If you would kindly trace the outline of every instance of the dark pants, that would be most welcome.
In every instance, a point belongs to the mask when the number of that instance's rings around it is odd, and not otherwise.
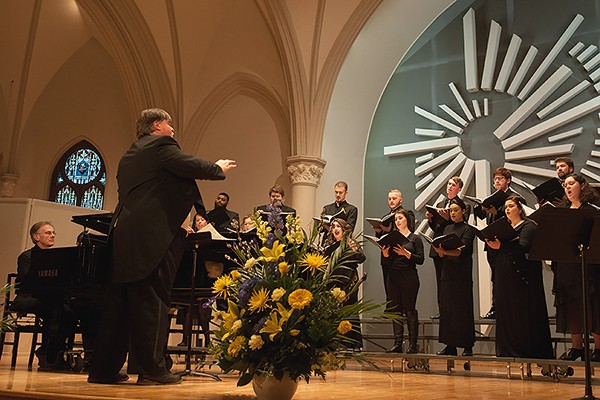
[[[175,238],[160,264],[149,276],[142,280],[128,283],[112,284],[107,289],[103,313],[100,324],[100,330],[97,338],[90,376],[109,379],[115,376],[122,369],[129,351],[128,372],[141,374],[152,377],[159,377],[169,373],[165,361],[164,352],[166,344],[169,320],[168,316],[173,282],[183,254],[185,233],[183,229]]]
[[[440,308],[440,282],[441,278],[442,270],[443,259],[441,257],[437,256],[432,258],[434,263],[436,278],[436,284],[437,292],[436,290],[437,297],[438,311]]]

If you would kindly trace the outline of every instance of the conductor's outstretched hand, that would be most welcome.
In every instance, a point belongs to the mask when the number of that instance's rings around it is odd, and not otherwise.
[[[236,161],[227,159],[220,159],[214,163],[220,166],[224,173],[227,173],[230,169],[235,168],[236,168]]]

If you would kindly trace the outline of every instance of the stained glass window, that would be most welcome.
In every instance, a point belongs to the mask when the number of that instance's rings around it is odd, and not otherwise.
[[[55,167],[52,181],[53,185],[50,189],[49,200],[59,203],[79,206],[98,210],[102,209],[104,200],[104,191],[106,184],[106,172],[103,160],[97,149],[90,143],[84,140],[78,143],[65,152]]]

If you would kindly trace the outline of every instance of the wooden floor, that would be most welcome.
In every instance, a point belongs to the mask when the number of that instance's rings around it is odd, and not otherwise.
[[[583,396],[585,392],[582,368],[576,368],[574,376],[555,382],[541,375],[539,368],[533,367],[533,378],[521,380],[518,367],[513,367],[513,377],[508,380],[505,366],[492,363],[473,363],[470,372],[458,368],[451,373],[445,372],[445,361],[431,361],[432,373],[420,372],[400,372],[401,359],[380,355],[375,359],[384,372],[362,369],[356,364],[350,363],[347,370],[328,373],[326,382],[316,378],[308,384],[301,382],[294,400],[325,399],[367,399],[378,400],[401,399],[545,399],[569,399]],[[170,386],[136,386],[134,376],[127,383],[119,385],[108,385],[88,384],[86,374],[45,372],[27,371],[25,356],[20,357],[16,370],[9,367],[10,357],[5,355],[0,362],[0,399],[114,399],[133,399],[156,400],[160,399],[205,400],[239,400],[255,398],[251,385],[237,388],[235,375],[220,375],[223,382],[216,382],[209,378],[185,376],[182,384]],[[600,397],[600,378],[594,378],[593,389],[596,396]],[[177,363],[172,370],[177,371],[183,370],[183,365]]]

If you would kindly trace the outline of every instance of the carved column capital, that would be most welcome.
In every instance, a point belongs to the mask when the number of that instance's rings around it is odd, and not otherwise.
[[[298,184],[312,186],[316,188],[320,184],[320,179],[323,174],[326,161],[318,157],[310,156],[302,156],[299,155],[288,157],[286,161],[287,169],[292,185]]]
[[[8,173],[0,174],[0,197],[5,197],[12,198],[14,195],[15,189],[20,176]]]

